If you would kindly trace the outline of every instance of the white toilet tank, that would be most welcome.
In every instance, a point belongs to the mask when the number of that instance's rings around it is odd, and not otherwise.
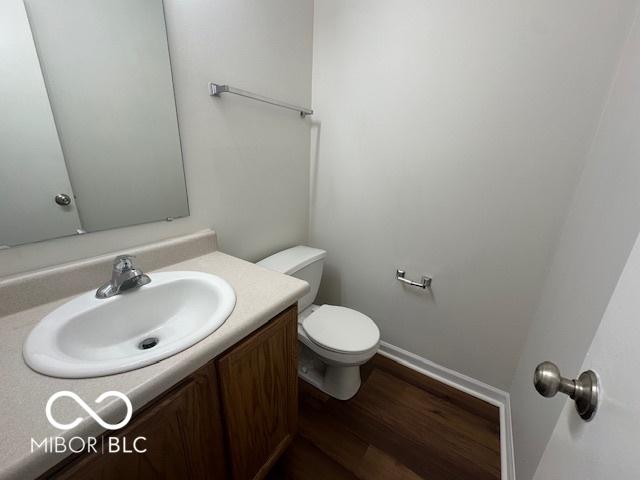
[[[324,259],[326,256],[326,251],[306,246],[297,246],[282,251],[268,257],[256,263],[265,268],[296,277],[309,283],[311,291],[298,301],[298,310],[302,311],[311,305],[315,299],[319,288],[322,275]]]

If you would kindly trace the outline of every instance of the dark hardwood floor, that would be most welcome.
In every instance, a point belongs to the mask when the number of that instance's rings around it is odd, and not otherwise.
[[[300,407],[299,432],[290,446],[270,473],[268,479],[340,480],[345,479],[415,480],[500,479],[499,413],[498,408],[398,364],[377,354],[368,364],[362,367],[363,386],[355,397],[345,402],[333,399],[300,380]]]

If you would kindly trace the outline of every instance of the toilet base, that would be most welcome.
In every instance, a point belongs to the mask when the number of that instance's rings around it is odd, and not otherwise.
[[[353,397],[358,391],[361,385],[360,366],[342,366],[328,365],[321,362],[305,345],[301,345],[298,372],[298,376],[315,387],[334,398],[341,400],[347,400]]]

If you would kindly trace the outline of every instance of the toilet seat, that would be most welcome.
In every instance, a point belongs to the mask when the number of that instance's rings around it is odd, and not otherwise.
[[[339,353],[354,354],[367,352],[376,347],[380,339],[380,332],[375,323],[367,316],[357,311],[344,307],[329,305],[323,305],[316,309],[302,321],[301,326],[311,341],[324,349]]]

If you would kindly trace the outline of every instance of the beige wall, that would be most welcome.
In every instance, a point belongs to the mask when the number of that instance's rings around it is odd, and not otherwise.
[[[0,276],[89,256],[211,227],[217,231],[221,250],[253,261],[282,247],[306,241],[308,232],[309,124],[293,112],[235,97],[210,98],[206,87],[209,81],[223,82],[295,103],[310,104],[313,5],[311,0],[196,0],[192,1],[164,0],[191,216],[168,223],[163,222],[44,242],[0,251]],[[145,181],[153,183],[153,171]]]
[[[507,389],[512,377],[558,236],[595,130],[620,49],[632,19],[636,1],[585,0],[522,2],[488,2],[407,0],[401,4],[379,0],[324,0],[315,2],[313,92],[314,120],[321,125],[312,131],[311,244],[329,250],[321,300],[343,304],[369,314],[381,327],[383,340],[495,386]],[[433,275],[433,296],[400,286],[393,277],[397,266],[406,269],[408,276]]]

